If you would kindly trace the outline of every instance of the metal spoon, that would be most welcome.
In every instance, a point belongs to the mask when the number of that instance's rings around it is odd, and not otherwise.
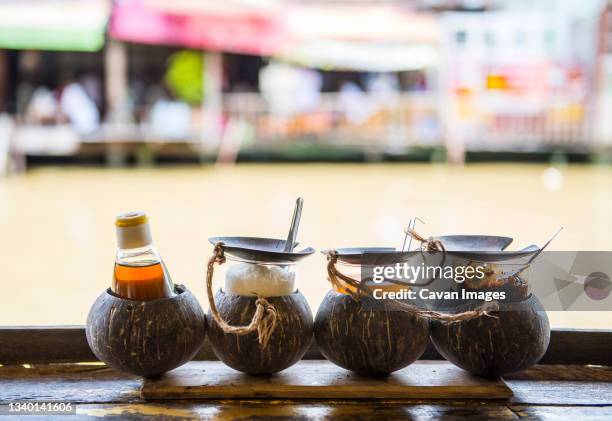
[[[538,256],[539,256],[557,236],[563,229],[563,227],[560,227],[544,245],[534,254],[524,266],[516,271],[511,275],[516,276],[520,275]]]
[[[288,253],[293,251],[294,246],[299,226],[303,204],[303,200],[300,196],[299,198],[297,198],[291,223],[284,249],[284,252]]]

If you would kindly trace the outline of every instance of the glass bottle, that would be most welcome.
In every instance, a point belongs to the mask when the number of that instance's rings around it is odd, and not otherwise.
[[[171,297],[175,295],[173,283],[161,258],[152,240],[148,219],[144,212],[129,212],[118,215],[115,222],[117,235],[118,248],[116,254],[112,290],[115,294],[124,298],[144,301]]]

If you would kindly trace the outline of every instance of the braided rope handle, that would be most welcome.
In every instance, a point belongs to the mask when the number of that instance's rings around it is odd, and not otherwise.
[[[427,239],[421,235],[411,228],[406,228],[405,233],[409,235],[414,239],[421,243],[421,251],[434,252],[445,252],[446,250],[442,242],[439,240],[431,236]]]
[[[497,302],[493,301],[487,302],[478,307],[477,309],[454,314],[422,309],[414,305],[392,299],[386,299],[396,310],[408,312],[417,316],[432,320],[436,320],[445,323],[451,323],[469,320],[479,317],[484,316],[496,318],[497,317],[490,313],[499,309]],[[375,299],[371,288],[364,283],[351,277],[341,273],[336,266],[338,255],[337,251],[333,250],[327,254],[328,263],[327,266],[328,280],[337,291],[350,295],[354,300],[358,301],[364,296]],[[343,283],[349,285],[353,290],[347,288]]]
[[[272,334],[277,326],[278,315],[274,306],[267,301],[264,297],[258,296],[256,303],[256,309],[250,323],[245,326],[233,326],[227,323],[220,315],[215,302],[212,287],[212,283],[214,272],[214,264],[223,265],[226,261],[223,242],[219,242],[214,247],[213,254],[208,260],[206,276],[206,286],[208,299],[212,316],[219,327],[226,333],[235,334],[240,336],[249,334],[255,331],[258,331],[258,341],[262,347],[266,347]]]

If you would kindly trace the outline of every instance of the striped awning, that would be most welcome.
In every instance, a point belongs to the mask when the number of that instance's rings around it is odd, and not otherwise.
[[[277,13],[275,2],[248,0],[215,1],[211,0],[178,0],[174,1],[156,0],[123,0],[115,4],[110,27],[110,34],[113,38],[125,41],[149,44],[172,45],[216,51],[261,55],[271,55],[277,52],[286,39],[283,21]]]
[[[401,71],[427,68],[435,65],[439,60],[438,47],[440,32],[439,22],[435,16],[422,13],[415,13],[402,7],[400,3],[314,3],[303,2],[291,4],[285,11],[289,42],[285,48],[275,56],[280,59],[305,66],[329,69],[367,71]]]
[[[15,49],[48,50],[81,51],[96,51],[103,47],[105,36],[105,32],[111,5],[108,0],[2,0],[0,4],[0,48]]]

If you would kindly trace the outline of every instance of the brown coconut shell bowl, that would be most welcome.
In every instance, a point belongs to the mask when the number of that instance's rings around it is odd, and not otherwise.
[[[473,374],[484,377],[497,377],[522,371],[535,365],[546,353],[550,340],[550,325],[546,312],[537,297],[531,295],[520,301],[498,303],[499,311],[494,312],[491,317],[480,317],[470,320],[447,324],[431,322],[431,338],[435,347],[442,356],[455,365]],[[456,308],[457,312],[472,310],[482,304],[481,302],[468,302]]]
[[[406,312],[399,311],[385,300],[381,301],[363,296],[360,301],[356,301],[349,295],[332,290],[326,295],[318,310],[315,320],[314,335],[319,349],[326,359],[343,368],[357,373],[363,376],[376,377],[386,376],[415,362],[424,352],[429,342],[430,329],[428,320]]]
[[[490,317],[482,316],[474,319],[445,324],[435,321],[431,322],[431,338],[435,347],[442,356],[455,365],[475,375],[486,377],[497,377],[522,371],[535,365],[544,355],[548,348],[550,340],[550,326],[547,314],[537,297],[529,293],[528,282],[519,277],[520,273],[500,286],[472,288],[465,284],[459,284],[458,289],[477,291],[504,291],[507,298],[498,302],[498,311],[493,312]],[[488,236],[444,236],[440,238],[449,253],[469,261],[490,262],[502,264],[530,261],[541,252],[552,239],[542,248],[532,245],[516,251],[505,251],[513,239],[509,238]],[[457,313],[473,310],[481,306],[484,302],[465,300],[453,308],[444,310]]]
[[[148,301],[125,299],[114,294],[109,288],[100,295],[91,308],[87,319],[86,334],[89,345],[95,356],[109,366],[119,371],[148,377],[158,375],[178,367],[191,360],[202,346],[206,331],[206,320],[205,315],[195,296],[184,285],[174,285],[177,296]]]
[[[301,360],[308,349],[312,340],[313,330],[313,316],[307,301],[300,291],[283,296],[265,298],[274,307],[277,313],[277,326],[266,345],[262,346],[258,340],[257,331],[241,336],[224,332],[212,318],[210,311],[208,315],[210,319],[208,337],[215,355],[222,361],[233,369],[252,375],[271,375],[287,368]],[[227,294],[220,289],[215,296],[215,302],[221,317],[229,324],[237,326],[248,325],[255,314],[257,297]]]
[[[387,300],[378,300],[364,295],[358,300],[349,295],[333,289],[327,293],[319,307],[314,321],[314,335],[318,348],[325,357],[334,364],[363,376],[376,377],[386,376],[415,362],[424,352],[429,342],[430,330],[428,320],[408,312],[400,311]],[[337,255],[339,263],[356,267],[364,265],[366,256],[376,256],[379,264],[394,264],[410,257],[411,253],[383,247],[367,247],[363,248],[343,248],[322,251],[328,256],[333,253]]]
[[[286,295],[265,297],[265,301],[274,308],[276,315],[276,325],[266,342],[260,343],[257,331],[241,334],[225,331],[216,321],[210,309],[208,313],[208,338],[214,353],[220,360],[233,369],[252,375],[272,375],[289,367],[301,360],[311,344],[313,335],[313,316],[307,300],[300,291],[296,291]],[[289,265],[297,263],[311,255],[316,251],[309,246],[301,250],[285,251],[286,240],[252,237],[209,237],[209,242],[215,246],[215,251],[222,249],[224,254],[235,260],[244,262],[281,265]],[[237,327],[249,326],[257,309],[258,296],[236,295],[219,290],[212,298],[221,319],[230,326]],[[207,286],[212,297],[212,272],[210,272],[211,281]]]

